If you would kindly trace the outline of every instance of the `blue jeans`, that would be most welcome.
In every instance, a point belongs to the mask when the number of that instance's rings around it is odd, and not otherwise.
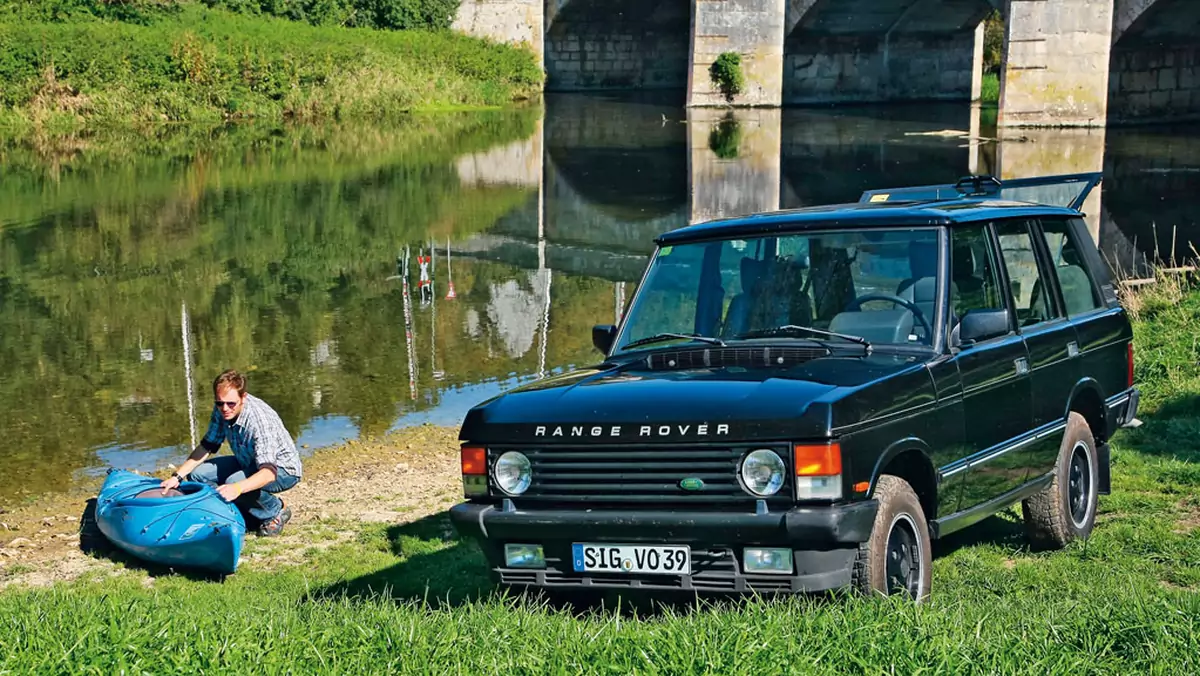
[[[261,522],[265,522],[275,517],[282,509],[284,502],[274,494],[288,490],[299,482],[299,478],[292,475],[282,468],[277,468],[277,479],[261,489],[245,492],[233,502],[243,513]],[[236,458],[232,456],[221,456],[204,461],[189,474],[188,479],[216,487],[222,485],[245,480],[248,476]]]

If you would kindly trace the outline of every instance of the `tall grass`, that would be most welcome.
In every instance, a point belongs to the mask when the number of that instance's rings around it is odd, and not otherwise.
[[[41,22],[0,17],[0,128],[59,127],[169,121],[209,121],[249,117],[272,119],[385,118],[412,110],[505,105],[538,92],[542,77],[531,52],[447,32],[383,31],[316,26],[279,19],[238,15],[185,2],[169,12],[150,14],[143,23],[102,19]]]

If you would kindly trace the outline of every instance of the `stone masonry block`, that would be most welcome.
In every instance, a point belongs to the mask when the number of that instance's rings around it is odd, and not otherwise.
[[[1174,68],[1162,68],[1157,75],[1157,85],[1156,89],[1163,90],[1175,90],[1178,86],[1178,78],[1177,73]]]

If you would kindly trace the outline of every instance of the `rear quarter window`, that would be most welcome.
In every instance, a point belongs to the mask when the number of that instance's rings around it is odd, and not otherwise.
[[[1105,302],[1101,296],[1095,274],[1085,257],[1086,247],[1094,248],[1090,241],[1081,242],[1076,228],[1071,228],[1067,220],[1044,220],[1041,225],[1050,258],[1051,266],[1058,280],[1063,299],[1068,316],[1084,314],[1104,306]]]

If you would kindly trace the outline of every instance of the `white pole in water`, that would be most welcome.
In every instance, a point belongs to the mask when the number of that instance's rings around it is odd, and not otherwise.
[[[550,310],[550,299],[552,270],[548,268],[543,269],[545,277],[544,302],[542,321],[541,342],[539,353],[538,377],[543,378],[546,374],[546,357],[548,338],[548,329]]]
[[[191,447],[194,449],[197,445],[196,434],[195,409],[191,368],[191,352],[189,336],[189,316],[184,301],[181,308],[181,329],[184,357],[186,388],[188,407],[188,417]]]

